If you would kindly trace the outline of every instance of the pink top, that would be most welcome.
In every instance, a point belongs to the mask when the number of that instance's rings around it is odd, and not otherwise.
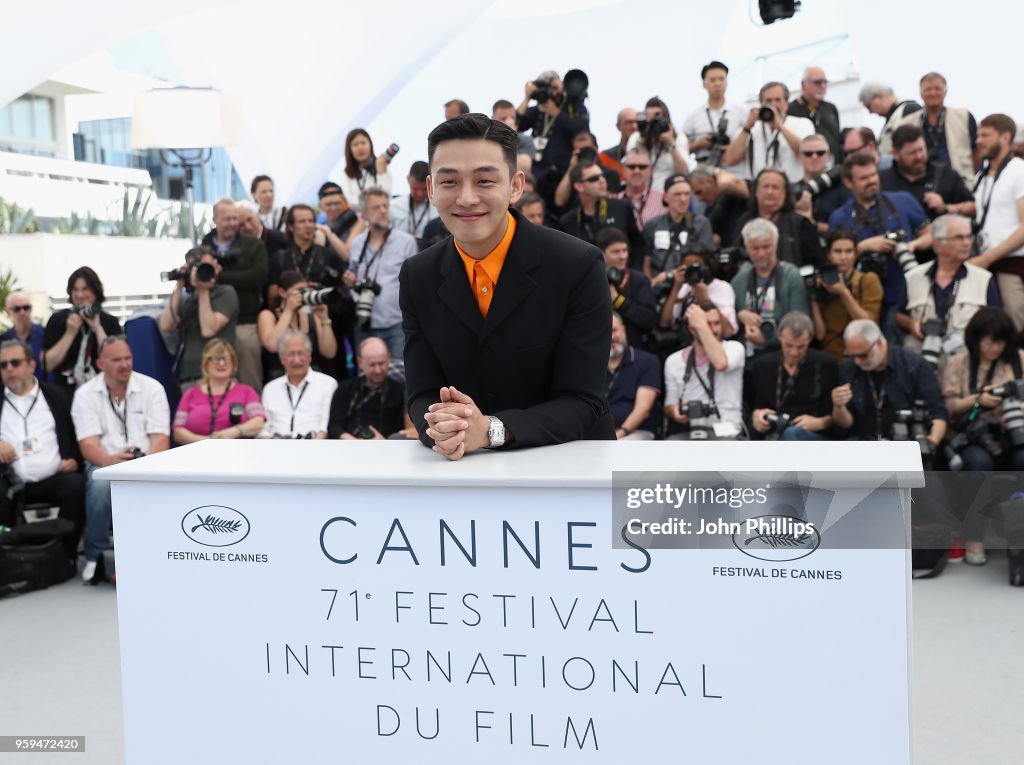
[[[198,385],[188,390],[179,402],[174,421],[174,427],[183,427],[197,435],[209,435],[213,431],[218,431],[231,427],[230,410],[232,404],[243,404],[242,423],[256,417],[265,417],[264,411],[258,394],[249,386],[235,382],[226,394],[217,394],[212,397],[212,404],[205,385]],[[216,412],[211,432],[211,409]]]

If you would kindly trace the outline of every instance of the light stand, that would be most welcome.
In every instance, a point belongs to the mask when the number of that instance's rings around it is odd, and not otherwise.
[[[185,190],[185,198],[188,204],[190,237],[193,246],[198,245],[195,217],[194,169],[199,169],[200,173],[205,165],[212,157],[212,148],[204,149],[160,149],[161,161],[170,168],[182,168],[184,174]]]

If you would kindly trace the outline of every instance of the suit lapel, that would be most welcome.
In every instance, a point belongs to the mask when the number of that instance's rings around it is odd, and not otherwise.
[[[462,261],[455,246],[450,238],[441,259],[440,272],[442,279],[438,292],[440,299],[456,317],[478,336],[482,332],[484,321],[466,276]]]
[[[502,322],[508,318],[536,286],[536,282],[528,273],[540,265],[539,255],[531,244],[532,238],[532,226],[517,215],[517,228],[496,285],[494,298],[483,324],[481,342],[494,331]]]

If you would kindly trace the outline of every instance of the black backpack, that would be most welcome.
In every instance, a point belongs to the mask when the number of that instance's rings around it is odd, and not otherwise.
[[[34,523],[26,524],[0,534],[0,598],[47,587],[64,582],[74,575],[76,568],[75,561],[66,553],[65,538],[74,535],[74,524],[67,519],[58,518]]]

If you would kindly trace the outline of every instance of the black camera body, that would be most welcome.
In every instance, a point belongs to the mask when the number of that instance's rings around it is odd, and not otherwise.
[[[702,263],[691,263],[685,267],[683,277],[685,283],[693,287],[701,283],[710,284],[712,279],[710,271],[707,266]]]
[[[745,249],[741,246],[730,247],[720,248],[718,258],[719,272],[725,281],[730,281],[739,271],[742,264],[750,260],[749,256]]]
[[[585,146],[580,149],[578,153],[578,162],[582,164],[598,164],[598,153],[592,146]]]
[[[1010,445],[1015,448],[1024,445],[1024,412],[1021,408],[1021,403],[1024,398],[1024,380],[1017,379],[992,389],[991,394],[1002,398],[1001,409],[1003,417],[1003,427]]]
[[[774,121],[776,117],[776,113],[774,109],[767,105],[762,105],[759,110],[758,114],[758,118],[760,122],[770,123]]]
[[[330,224],[330,228],[334,234],[340,237],[358,221],[358,214],[351,208],[344,211],[337,220]]]
[[[772,432],[766,438],[766,440],[778,440],[781,435],[790,425],[792,421],[791,415],[785,413],[771,412],[766,412],[764,418],[772,427]]]
[[[351,432],[357,438],[363,440],[371,440],[375,438],[375,434],[369,426],[361,425]]]
[[[13,501],[16,496],[25,489],[25,482],[17,472],[12,464],[0,465],[0,478],[7,484],[6,495],[7,499]]]
[[[896,410],[893,415],[892,432],[892,441],[917,441],[921,451],[922,457],[930,457],[934,453],[931,444],[926,440],[929,432],[931,421],[923,401],[916,399],[911,410]]]
[[[637,119],[637,130],[643,138],[654,141],[670,129],[669,123],[663,116],[659,115],[652,118],[648,118],[643,110],[638,110]]]
[[[687,416],[690,421],[697,419],[718,415],[718,410],[716,405],[707,403],[699,400],[689,401],[681,401],[679,402],[680,411]]]
[[[244,405],[239,402],[230,403],[229,410],[229,421],[232,426],[237,426],[241,424],[244,413]]]
[[[762,315],[759,327],[761,333],[765,341],[768,342],[775,338],[777,328],[777,323],[774,317],[765,315]]]
[[[381,294],[381,285],[367,277],[353,286],[351,289],[355,304],[355,311],[358,324],[365,328],[370,326],[374,301]]]
[[[801,181],[795,184],[794,189],[795,196],[799,198],[804,191],[810,192],[812,197],[816,197],[830,188],[836,185],[841,176],[841,167],[835,167],[813,178]]]
[[[101,313],[102,305],[97,302],[81,305],[73,304],[69,310],[83,318],[92,318]]]
[[[549,80],[537,80],[532,83],[537,87],[533,94],[533,98],[539,104],[543,104],[549,101],[552,97],[551,84]]]
[[[943,351],[943,339],[945,332],[945,327],[944,322],[936,318],[926,320],[922,323],[921,328],[924,338],[922,342],[921,356],[934,367],[938,366],[940,357]]]
[[[624,270],[610,265],[605,268],[606,273],[606,277],[610,285],[616,285],[620,284],[625,275]]]
[[[137,447],[133,447],[130,452],[132,459],[137,459],[146,456],[146,453],[141,450],[141,449]]]

